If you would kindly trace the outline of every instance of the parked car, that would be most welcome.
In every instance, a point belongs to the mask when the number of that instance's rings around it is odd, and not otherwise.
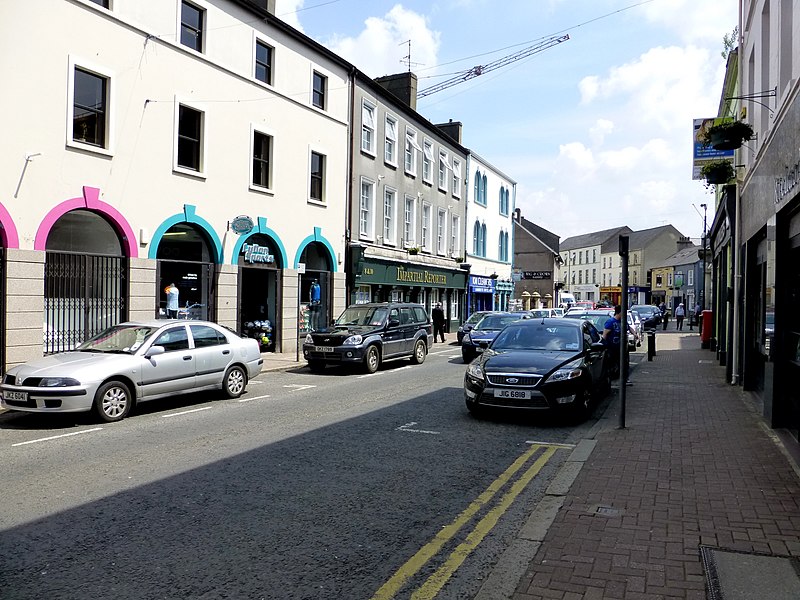
[[[608,309],[603,308],[589,311],[577,312],[569,312],[564,318],[578,318],[591,321],[601,335],[604,329],[607,320],[614,315],[614,309]],[[632,316],[629,311],[628,316],[628,323],[627,342],[629,351],[635,351],[637,346],[641,346],[641,341],[636,331],[636,327]]]
[[[581,419],[588,418],[595,402],[610,391],[610,379],[605,358],[606,352],[598,331],[590,321],[579,319],[546,318],[524,320],[511,323],[500,332],[479,358],[469,365],[465,374],[464,389],[466,406],[473,415],[479,415],[487,409],[515,409],[571,411]]]
[[[564,313],[563,309],[547,308],[542,308],[538,309],[530,309],[531,318],[558,317],[562,317]]]
[[[386,302],[351,305],[337,318],[331,327],[313,331],[307,335],[303,344],[303,353],[311,370],[320,371],[328,365],[361,364],[368,373],[375,373],[383,361],[409,358],[416,364],[423,363],[433,340],[431,322],[423,306],[410,303]]]
[[[259,373],[263,363],[258,342],[254,339],[242,338],[230,330],[211,322],[195,320],[191,321],[156,320],[143,322],[128,322],[112,326],[68,352],[54,354],[10,368],[3,377],[0,386],[3,407],[19,411],[49,413],[93,411],[100,420],[106,422],[118,421],[128,416],[138,403],[204,389],[221,389],[228,398],[236,398],[244,392],[248,381]]]
[[[482,318],[469,333],[464,336],[461,347],[463,362],[468,363],[484,350],[499,332],[508,324],[524,318],[528,318],[528,316],[523,317],[520,312],[492,312]]]
[[[662,315],[660,310],[658,307],[649,305],[635,305],[630,308],[630,311],[636,312],[642,321],[643,329],[647,330],[650,329],[654,329],[662,323]]]
[[[484,316],[493,311],[475,311],[470,316],[457,330],[457,339],[459,346],[462,342],[464,335],[470,331]]]
[[[581,300],[576,302],[569,308],[579,308],[585,310],[591,310],[595,309],[595,303],[592,301],[585,301]]]

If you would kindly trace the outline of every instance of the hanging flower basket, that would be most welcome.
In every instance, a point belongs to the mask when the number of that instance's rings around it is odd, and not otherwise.
[[[719,160],[712,161],[704,165],[701,170],[701,175],[705,178],[707,183],[711,185],[717,185],[724,184],[734,178],[735,172],[733,165],[730,160]]]
[[[729,120],[714,125],[708,128],[705,133],[702,141],[710,145],[717,150],[734,150],[740,148],[744,141],[748,141],[752,139],[754,132],[752,126],[746,122],[738,120]]]

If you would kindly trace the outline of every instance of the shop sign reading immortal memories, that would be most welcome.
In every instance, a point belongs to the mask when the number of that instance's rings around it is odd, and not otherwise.
[[[244,244],[242,248],[245,262],[254,263],[274,263],[274,255],[270,254],[268,246],[261,246],[257,244]]]

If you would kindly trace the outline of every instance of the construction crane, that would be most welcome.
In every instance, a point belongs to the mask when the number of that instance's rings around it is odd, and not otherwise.
[[[485,65],[478,65],[451,78],[433,86],[424,89],[418,92],[417,98],[422,98],[484,74],[540,52],[566,41],[570,39],[568,34],[561,36],[548,38],[534,45],[528,47],[516,53],[504,57]]]

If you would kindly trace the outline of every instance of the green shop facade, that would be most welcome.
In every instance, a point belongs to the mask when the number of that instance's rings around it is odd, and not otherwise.
[[[446,316],[446,321],[451,325],[446,329],[454,331],[462,319],[468,272],[459,268],[449,269],[437,266],[367,257],[362,256],[354,258],[353,267],[348,275],[350,304],[393,301],[412,302],[423,305],[429,315],[437,302],[441,302]]]

